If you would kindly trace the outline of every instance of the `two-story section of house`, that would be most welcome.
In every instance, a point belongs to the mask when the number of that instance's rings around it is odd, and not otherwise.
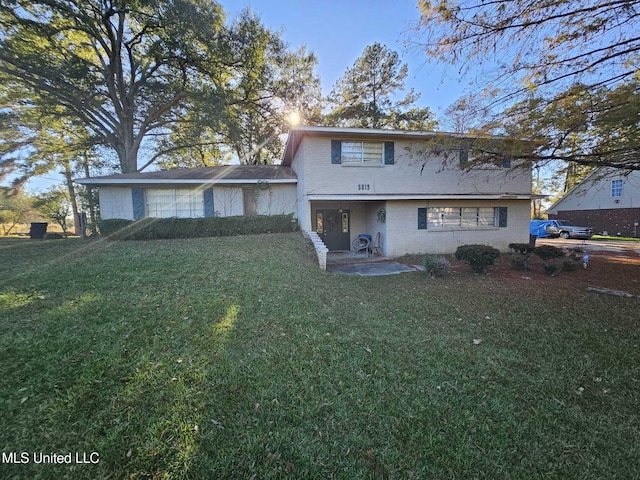
[[[396,256],[411,253],[452,253],[462,244],[486,244],[505,251],[509,243],[527,242],[531,199],[531,174],[529,169],[517,168],[509,162],[468,170],[464,165],[470,154],[468,150],[453,147],[461,142],[447,142],[447,135],[423,132],[321,127],[298,127],[290,130],[282,165],[293,169],[297,177],[297,216],[301,230],[318,232],[330,251],[349,250],[352,241],[361,234],[369,234],[374,240],[379,232],[383,255]]]

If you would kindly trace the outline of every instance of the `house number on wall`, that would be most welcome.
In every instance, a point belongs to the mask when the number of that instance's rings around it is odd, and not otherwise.
[[[370,184],[358,184],[358,190],[361,191],[366,190],[370,190]]]

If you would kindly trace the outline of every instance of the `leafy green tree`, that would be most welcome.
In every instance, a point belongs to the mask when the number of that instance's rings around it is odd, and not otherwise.
[[[252,164],[272,163],[272,159],[282,157],[283,146],[280,135],[288,130],[287,115],[294,110],[304,117],[313,115],[313,105],[318,103],[321,97],[320,80],[312,73],[317,61],[316,56],[302,48],[294,52],[288,51],[287,46],[275,33],[263,28],[257,17],[250,12],[246,12],[231,26],[235,34],[234,41],[241,45],[248,44],[252,45],[252,49],[243,49],[241,57],[237,84],[231,93],[232,99],[229,103],[228,121],[223,131],[224,141],[241,163]]]
[[[59,109],[58,115],[85,126],[97,144],[109,146],[117,153],[121,172],[139,171],[163,158],[165,166],[220,162],[233,153],[248,163],[258,163],[279,153],[279,136],[283,131],[284,111],[314,102],[302,97],[319,85],[312,72],[316,57],[303,51],[290,52],[277,34],[265,29],[254,15],[245,10],[235,22],[227,26],[222,6],[208,0],[179,0],[172,2],[129,0],[97,0],[93,2],[74,0],[7,0],[0,3],[0,75],[24,92],[24,104],[36,110]],[[5,156],[3,165],[10,167],[9,157]]]
[[[63,234],[67,235],[68,220],[72,214],[71,204],[68,193],[63,186],[56,186],[37,196],[34,206],[47,218],[59,224],[63,231]]]
[[[366,47],[363,53],[336,83],[328,99],[331,109],[330,113],[326,116],[326,122],[331,125],[368,128],[394,128],[412,130],[432,130],[437,125],[429,108],[417,108],[414,103],[421,97],[412,89],[403,97],[397,98],[405,89],[405,82],[408,72],[407,64],[402,64],[397,53],[378,43]]]
[[[0,187],[0,223],[2,226],[2,234],[6,236],[12,233],[18,224],[29,223],[34,215],[33,199],[18,190],[2,187]]]
[[[420,1],[421,20],[415,31],[415,42],[429,57],[455,64],[466,73],[479,66],[482,77],[477,83],[498,92],[494,105],[508,105],[480,134],[496,131],[496,126],[503,126],[502,132],[521,136],[527,140],[526,144],[514,142],[512,151],[493,152],[489,149],[477,159],[491,162],[502,155],[519,156],[533,163],[556,161],[607,166],[630,170],[640,169],[638,153],[638,52],[640,48],[640,17],[637,13],[640,4],[639,0],[599,1],[544,0],[539,2],[497,0],[492,2],[474,1],[461,3],[450,0],[436,1]]]

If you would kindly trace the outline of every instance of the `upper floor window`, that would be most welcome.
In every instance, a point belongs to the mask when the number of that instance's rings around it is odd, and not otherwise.
[[[340,164],[352,166],[375,166],[390,165],[394,164],[394,142],[345,141],[337,140],[331,140],[331,162],[334,164]]]
[[[341,146],[342,160],[342,165],[382,165],[384,156],[383,147],[384,146],[383,142],[350,142],[343,141]]]
[[[618,179],[616,180],[612,180],[611,183],[611,197],[622,197],[623,193],[623,181],[622,179]]]

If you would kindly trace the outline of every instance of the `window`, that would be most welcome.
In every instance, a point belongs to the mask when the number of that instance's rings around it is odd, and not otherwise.
[[[611,197],[622,197],[623,193],[623,181],[622,179],[618,179],[616,180],[612,180],[611,183]]]
[[[383,142],[342,142],[341,148],[342,160],[343,165],[383,165]]]
[[[157,218],[169,218],[173,217],[182,218],[204,217],[204,200],[202,192],[189,189],[147,189],[146,202],[147,216]]]
[[[506,211],[503,213],[500,208],[488,207],[436,207],[434,208],[418,209],[418,229],[441,228],[464,227],[468,228],[487,227],[506,226]]]
[[[394,165],[394,142],[381,142],[351,141],[331,140],[331,163],[353,166],[371,166]]]

